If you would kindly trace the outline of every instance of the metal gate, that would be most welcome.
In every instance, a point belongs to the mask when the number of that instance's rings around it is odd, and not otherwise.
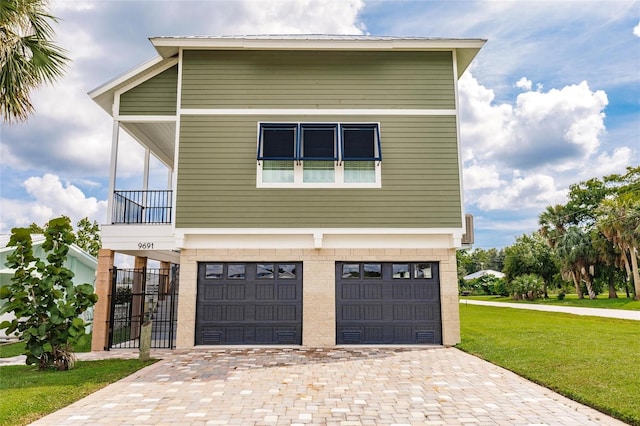
[[[179,266],[175,265],[169,269],[121,269],[115,268],[111,269],[112,287],[110,300],[109,333],[108,348],[139,348],[141,327],[147,320],[152,322],[151,348],[174,348],[177,322],[177,305],[179,274]]]

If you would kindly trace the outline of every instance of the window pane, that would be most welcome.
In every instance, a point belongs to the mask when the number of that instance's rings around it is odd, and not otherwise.
[[[344,158],[347,159],[371,159],[375,158],[375,129],[372,125],[371,127],[356,127],[352,128],[346,127],[343,128]]]
[[[303,163],[303,181],[306,183],[333,183],[335,179],[334,161],[315,161],[305,160]]]
[[[375,183],[376,176],[375,173],[375,161],[344,161],[344,183]]]
[[[264,160],[262,167],[262,182],[267,183],[271,183],[294,182],[294,161],[284,161]]]
[[[381,264],[364,264],[364,277],[367,278],[381,278],[382,276],[381,268]]]
[[[295,159],[295,127],[291,127],[287,128],[283,127],[274,127],[276,128],[262,127],[262,158],[269,158],[279,159],[288,158]]]
[[[223,265],[221,264],[206,264],[205,269],[205,278],[210,279],[221,279],[223,276]]]
[[[257,267],[256,274],[256,278],[259,279],[273,279],[274,277],[274,265],[272,264],[258,264]]]
[[[410,278],[410,272],[409,265],[407,264],[393,264],[393,278],[396,279],[406,279]]]
[[[335,148],[335,128],[313,128],[303,127],[302,135],[302,158],[332,159],[336,159]]]
[[[430,263],[420,263],[414,265],[414,277],[420,279],[430,279],[432,278],[432,274],[431,265]]]
[[[342,278],[360,278],[359,265],[360,264],[343,264]]]
[[[227,278],[232,279],[245,279],[245,265],[243,264],[229,264],[228,267]]]
[[[278,277],[281,279],[295,279],[296,277],[296,265],[294,264],[280,264],[278,268]]]

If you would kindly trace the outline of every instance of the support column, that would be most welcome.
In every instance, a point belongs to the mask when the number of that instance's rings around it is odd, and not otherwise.
[[[145,285],[147,262],[147,257],[140,257],[136,256],[134,263],[135,272],[134,274],[132,292],[133,296],[132,301],[131,326],[130,337],[132,340],[138,338],[140,334],[140,330],[141,326],[144,321]]]
[[[114,119],[113,123],[112,136],[111,159],[110,167],[109,190],[107,200],[107,212],[106,223],[109,224],[113,223],[113,201],[116,182],[119,136],[119,129],[120,125],[118,121]]]
[[[171,276],[171,262],[160,262],[160,272],[161,276],[160,281],[160,286],[158,292],[158,300],[165,300],[166,295],[170,294]]]
[[[94,308],[94,315],[92,329],[92,336],[91,351],[102,351],[108,349],[108,340],[110,313],[111,277],[111,271],[114,265],[114,251],[106,249],[100,249],[98,255],[98,267],[96,275],[96,282],[95,291],[98,296],[98,300]]]

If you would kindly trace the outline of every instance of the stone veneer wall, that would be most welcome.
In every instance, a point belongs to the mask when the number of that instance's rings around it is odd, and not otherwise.
[[[334,346],[336,341],[335,330],[335,261],[352,262],[374,261],[385,262],[404,262],[431,261],[440,263],[440,280],[443,346],[451,346],[460,342],[460,330],[457,273],[455,249],[183,249],[181,253],[180,268],[180,289],[178,301],[177,349],[194,348],[195,334],[197,276],[197,263],[202,261],[231,262],[303,261],[303,345],[321,347]]]

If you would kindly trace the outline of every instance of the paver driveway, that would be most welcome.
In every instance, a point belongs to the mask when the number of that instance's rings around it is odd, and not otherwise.
[[[200,349],[188,352],[172,351],[165,359],[99,391],[68,407],[37,421],[35,425],[150,425],[257,425],[284,424],[351,425],[470,424],[497,425],[618,425],[622,423],[523,379],[512,373],[453,348],[430,347],[424,348],[321,348]]]

